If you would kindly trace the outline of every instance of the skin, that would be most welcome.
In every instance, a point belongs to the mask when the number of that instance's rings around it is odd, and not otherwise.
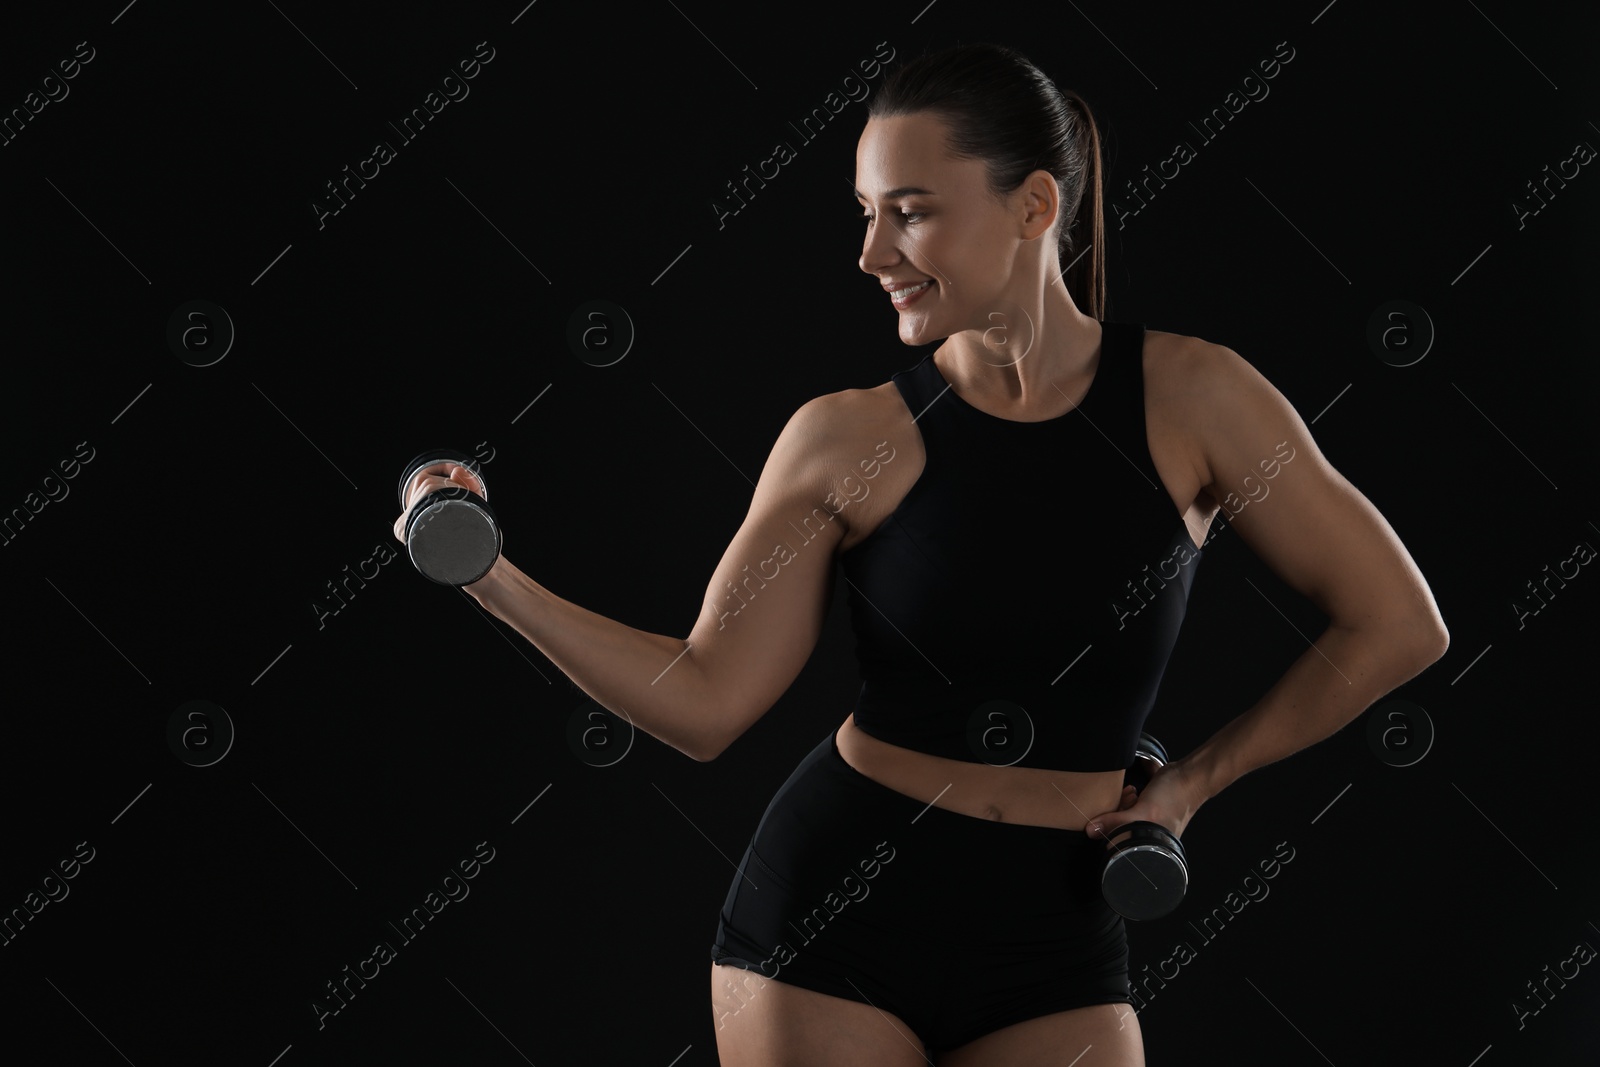
[[[1141,794],[1121,787],[1122,771],[1063,772],[942,760],[868,739],[847,719],[837,734],[841,754],[859,770],[902,792],[980,817],[1076,828],[1115,839],[1117,826],[1137,819],[1160,823],[1180,835],[1201,805],[1240,776],[1328,737],[1443,654],[1449,639],[1430,589],[1383,516],[1326,461],[1293,406],[1237,352],[1194,338],[1148,330],[1144,359],[1149,446],[1158,474],[1198,545],[1221,504],[1228,504],[1233,529],[1282,581],[1319,607],[1330,623],[1271,689],[1202,745],[1158,772]],[[922,469],[921,438],[891,383],[813,398],[785,424],[762,470],[749,510],[711,576],[703,607],[687,638],[644,632],[558,597],[502,556],[484,579],[463,588],[484,607],[516,629],[598,703],[697,761],[719,756],[784,694],[813,651],[825,616],[838,554],[861,542],[895,507]],[[1030,422],[1062,415],[1082,398],[1095,375],[1100,324],[1077,308],[1058,275],[1059,194],[1052,175],[1040,169],[1003,200],[988,196],[981,162],[949,158],[941,120],[923,114],[869,120],[858,145],[855,185],[868,216],[859,267],[876,279],[934,278],[939,284],[897,317],[900,340],[915,346],[943,339],[934,361],[961,399],[998,417]],[[1123,1003],[1061,1011],[1003,1028],[934,1059],[902,1020],[876,1007],[712,964],[712,995],[719,1054],[724,1065],[784,1064],[987,1065],[1072,1063],[1077,1067],[1143,1067],[1139,1022]],[[728,592],[763,567],[778,543],[794,539],[792,523],[815,513],[834,517],[753,595],[737,601]],[[476,485],[466,470],[446,465],[416,474],[407,501],[446,484]],[[862,496],[858,464],[887,440],[895,452]],[[1268,477],[1261,463],[1279,454],[1280,442],[1295,449],[1293,460]],[[1216,683],[1230,691],[1234,663],[1217,663]],[[889,198],[886,192],[913,184],[934,193]]]

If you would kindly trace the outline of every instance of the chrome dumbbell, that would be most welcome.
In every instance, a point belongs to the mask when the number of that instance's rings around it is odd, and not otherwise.
[[[487,574],[500,554],[503,538],[495,516],[486,499],[487,488],[476,458],[452,449],[437,449],[420,454],[407,465],[399,481],[400,506],[405,509],[408,486],[419,471],[435,465],[453,462],[473,473],[483,490],[481,495],[458,485],[435,490],[419,498],[406,515],[404,534],[408,553],[417,570],[432,581],[457,587],[475,582]]]

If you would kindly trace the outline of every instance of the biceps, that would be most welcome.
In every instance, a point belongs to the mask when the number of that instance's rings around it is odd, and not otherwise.
[[[826,509],[789,498],[748,517],[716,567],[688,643],[720,704],[736,721],[732,729],[739,731],[766,711],[792,683],[816,646],[832,585],[834,552],[843,534],[842,521]]]

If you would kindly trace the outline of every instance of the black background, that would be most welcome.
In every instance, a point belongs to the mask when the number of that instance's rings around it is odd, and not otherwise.
[[[587,699],[527,642],[460,592],[424,581],[401,553],[319,628],[314,600],[392,537],[400,466],[424,447],[479,448],[512,561],[561,596],[647,632],[686,635],[779,428],[811,396],[880,382],[922,356],[896,339],[894,312],[856,263],[863,229],[848,186],[866,105],[853,102],[810,144],[788,129],[887,41],[899,60],[964,40],[1011,43],[1098,109],[1111,197],[1184,138],[1199,154],[1121,229],[1108,211],[1111,317],[1224,343],[1254,363],[1303,414],[1328,459],[1385,514],[1429,580],[1453,638],[1447,656],[1394,694],[1425,708],[1437,734],[1422,761],[1399,769],[1376,758],[1362,717],[1327,741],[1248,775],[1209,803],[1184,833],[1195,875],[1182,911],[1129,929],[1136,977],[1186,939],[1199,951],[1140,1013],[1150,1063],[1576,1063],[1600,1036],[1600,979],[1587,967],[1519,1029],[1512,1001],[1583,942],[1600,947],[1588,753],[1596,740],[1590,680],[1600,582],[1587,566],[1519,630],[1512,600],[1583,541],[1600,546],[1594,470],[1594,241],[1600,185],[1592,163],[1518,225],[1526,183],[1599,138],[1592,21],[1567,4],[1253,5],[815,4],[777,9],[721,4],[210,5],[116,1],[11,17],[0,47],[0,108],[8,113],[84,40],[96,56],[0,153],[8,323],[0,513],[11,514],[86,440],[95,457],[0,548],[7,621],[1,915],[86,840],[95,858],[0,949],[6,1043],[72,1063],[716,1063],[706,955],[733,866],[777,784],[852,705],[856,685],[842,584],[813,658],[787,694],[718,761],[698,764],[642,732],[620,763],[593,768],[568,745],[567,725]],[[1327,621],[1225,531],[1208,550],[1150,728],[1180,755],[1257,700]],[[470,888],[320,1030],[311,1003],[482,841],[495,851]],[[572,312],[594,298],[625,307],[638,338],[614,366],[588,365],[566,343]],[[1389,366],[1365,340],[1374,309],[1397,298],[1424,307],[1438,336],[1420,363]],[[225,307],[238,336],[219,363],[191,367],[165,341],[169,318],[191,299]],[[223,760],[190,767],[167,744],[168,720],[190,699],[220,705],[238,733]],[[1282,841],[1296,857],[1209,945],[1185,923],[1216,906]],[[410,145],[388,129],[484,41],[495,57]],[[1295,56],[1211,144],[1189,129],[1282,42]],[[799,155],[719,229],[712,200],[782,139]],[[310,204],[380,139],[398,156],[320,228]]]

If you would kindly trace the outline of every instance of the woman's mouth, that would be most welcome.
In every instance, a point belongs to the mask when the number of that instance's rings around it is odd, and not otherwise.
[[[891,294],[891,301],[898,310],[907,308],[917,301],[927,290],[933,286],[934,282],[930,280],[906,289]]]

